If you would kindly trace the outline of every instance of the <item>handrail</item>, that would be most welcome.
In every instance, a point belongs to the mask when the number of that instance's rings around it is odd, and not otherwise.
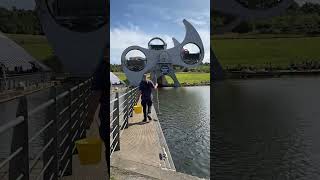
[[[1,134],[6,131],[12,128],[13,127],[14,127],[20,124],[24,121],[24,118],[21,116],[18,117],[14,120],[8,122],[8,123],[1,126],[0,127],[0,134]]]
[[[128,94],[132,92],[133,91],[137,91],[139,87],[136,87],[132,89],[127,92],[119,97],[119,99]],[[115,101],[118,99],[116,98],[112,100],[110,100],[110,103]]]
[[[61,177],[71,173],[72,167],[72,154],[75,149],[74,141],[84,137],[85,135],[86,124],[85,122],[88,115],[88,101],[91,91],[90,92],[92,78],[91,78],[71,88],[70,89],[59,94],[56,94],[56,87],[51,87],[50,93],[51,97],[50,99],[29,111],[27,105],[28,105],[28,101],[25,95],[20,97],[17,112],[17,117],[0,126],[0,136],[5,132],[13,128],[13,135],[11,148],[11,152],[6,159],[0,161],[0,170],[9,162],[9,170],[6,171],[10,179],[29,179],[30,175],[36,176],[36,179],[48,179],[57,180]],[[43,127],[29,138],[28,133],[28,128],[29,118],[45,111],[49,121],[43,125]],[[44,135],[45,145],[38,151],[33,159],[29,159],[29,144],[38,138],[43,138],[39,135]],[[38,172],[32,173],[42,156],[44,161],[43,168]],[[79,102],[80,106],[74,102]]]
[[[110,158],[115,150],[116,151],[120,150],[120,138],[125,129],[128,127],[129,123],[128,121],[130,115],[132,118],[133,108],[136,103],[137,103],[138,97],[138,87],[136,87],[131,89],[127,88],[125,93],[120,96],[119,97],[119,92],[116,92],[116,96],[114,99],[110,100],[110,104],[114,103],[113,104],[113,109],[112,109],[110,114],[110,118],[112,117],[112,119],[110,119],[110,128],[111,128],[110,133]],[[123,100],[120,104],[120,102],[123,98]]]

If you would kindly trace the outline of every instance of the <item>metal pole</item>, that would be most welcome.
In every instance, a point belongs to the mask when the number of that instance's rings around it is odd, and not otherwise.
[[[81,103],[83,104],[81,108],[81,111],[80,112],[82,113],[81,120],[82,121],[81,132],[83,132],[83,134],[80,134],[80,137],[81,139],[86,137],[86,121],[85,123],[86,119],[86,113],[85,108],[86,104],[85,100],[86,96],[85,92],[86,88],[86,86],[85,82],[83,82],[84,84],[82,85],[81,92],[82,92]]]
[[[116,97],[117,101],[114,102],[116,103],[115,106],[117,108],[115,112],[116,117],[117,115],[114,126],[112,127],[116,128],[115,132],[116,136],[115,138],[116,138],[115,142],[117,142],[117,144],[115,148],[115,152],[116,151],[120,150],[120,121],[119,123],[120,116],[119,118],[120,114],[119,115],[120,111],[120,108],[119,110],[120,106],[119,97],[119,92],[116,92]]]
[[[64,147],[68,148],[66,147],[70,146],[69,147],[67,154],[68,154],[66,160],[64,161],[66,164],[69,159],[69,163],[65,172],[63,175],[64,176],[72,175],[72,162],[73,152],[74,142],[72,140],[72,126],[71,115],[72,113],[71,108],[72,98],[71,89],[68,89],[69,95],[69,97],[67,105],[69,105],[69,117],[68,115],[69,123],[67,125],[67,131],[66,136],[68,132],[69,134],[67,141],[68,142]],[[65,165],[61,166],[64,167]]]
[[[77,87],[78,85],[78,87],[76,91],[77,91],[77,96],[78,100],[76,105],[75,103],[77,111],[75,117],[77,120],[78,118],[78,121],[76,125],[76,129],[78,129],[79,130],[75,139],[75,140],[79,140],[80,139],[81,131],[80,127],[81,121],[80,116],[80,112],[81,108],[80,110],[79,106],[81,103],[80,92],[80,88],[81,88],[79,84],[80,84],[78,80],[77,84],[78,83]]]
[[[133,117],[133,113],[134,101],[134,92],[136,91],[132,90],[130,94],[131,95],[130,100],[130,111],[129,109],[130,113],[130,117]]]
[[[59,163],[58,150],[59,152],[58,143],[58,127],[57,106],[57,102],[56,95],[57,91],[55,86],[54,86],[50,88],[50,95],[54,100],[54,102],[52,106],[48,108],[48,121],[53,120],[53,124],[48,128],[48,132],[46,134],[45,132],[44,143],[45,143],[49,142],[52,137],[53,141],[49,148],[44,152],[43,157],[43,164],[46,164],[50,159],[53,155],[53,159],[51,163],[47,169],[44,173],[44,179],[50,179],[51,175],[52,176],[52,180],[57,180],[59,175]]]
[[[28,109],[27,100],[26,96],[24,96],[20,98],[17,111],[16,113],[16,117],[18,117],[22,116],[24,120],[24,121],[13,128],[13,136],[11,146],[11,154],[15,152],[20,148],[22,147],[23,148],[21,152],[16,155],[9,163],[9,180],[16,180],[21,174],[23,175],[22,179],[25,180],[29,180],[29,154],[28,133]]]
[[[125,97],[126,103],[124,104],[126,108],[125,111],[126,112],[124,116],[125,120],[125,128],[126,128],[130,127],[128,126],[129,120],[128,122],[129,118],[130,102],[129,103],[130,99],[131,92],[130,91],[129,93],[130,89],[127,89],[126,92],[126,99]]]

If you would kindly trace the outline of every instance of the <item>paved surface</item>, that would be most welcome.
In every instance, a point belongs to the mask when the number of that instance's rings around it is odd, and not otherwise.
[[[74,155],[73,158],[73,172],[72,176],[67,176],[63,177],[63,180],[107,180],[108,174],[108,168],[105,159],[104,151],[105,151],[104,145],[102,145],[101,158],[101,160],[99,164],[93,165],[81,165],[78,158],[78,155]],[[93,121],[91,127],[87,132],[87,137],[99,137],[99,133],[98,128],[99,127],[98,122],[99,124],[98,111],[99,107],[98,107]]]
[[[129,127],[123,131],[120,137],[120,151],[115,151],[111,159],[111,180],[142,179],[140,180],[149,179],[151,180],[156,179],[176,180],[181,179],[199,179],[199,178],[184,174],[175,171],[174,165],[169,166],[167,162],[171,157],[170,153],[163,144],[166,145],[158,119],[154,108],[152,108],[152,112],[151,114],[152,120],[147,122],[142,122],[143,118],[143,113],[139,114],[133,113],[133,117],[129,119]],[[160,160],[159,154],[166,152],[167,156],[167,160]]]
[[[126,170],[134,171],[140,173],[148,175],[153,175],[157,177],[160,177],[161,164],[160,159],[158,154],[162,152],[160,144],[159,139],[154,120],[142,122],[143,118],[143,113],[137,114],[133,112],[133,117],[129,118],[129,127],[123,131],[120,140],[120,151],[115,151],[111,159],[111,166],[120,168]],[[144,168],[140,168],[136,164],[141,164]],[[152,171],[145,168],[145,167],[151,167]],[[113,175],[111,170],[111,172],[111,178]]]

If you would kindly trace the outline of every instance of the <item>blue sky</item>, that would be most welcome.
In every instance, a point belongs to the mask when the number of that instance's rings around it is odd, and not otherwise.
[[[205,47],[205,57],[204,61],[209,62],[210,52],[209,50],[210,46],[210,0],[110,0],[110,48],[111,54],[110,52],[111,63],[121,64],[120,58],[122,53],[125,48],[134,45],[138,45],[143,47],[147,47],[147,44],[151,38],[157,36],[163,38],[168,45],[168,48],[173,47],[172,37],[174,37],[181,42],[185,35],[185,29],[182,20],[187,19],[198,31],[201,37]]]

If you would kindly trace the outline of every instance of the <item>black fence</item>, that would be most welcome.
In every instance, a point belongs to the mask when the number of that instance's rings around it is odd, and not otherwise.
[[[57,88],[53,86],[50,90],[50,98],[49,100],[34,108],[32,110],[28,109],[28,100],[26,96],[19,97],[18,107],[16,111],[16,118],[8,121],[0,126],[0,137],[8,132],[12,135],[11,146],[6,148],[10,151],[8,156],[0,160],[0,179],[14,179],[27,180],[31,179],[56,180],[66,175],[72,175],[72,155],[76,152],[75,141],[86,137],[86,121],[88,114],[88,100],[91,94],[91,79],[89,79],[61,93],[57,93]],[[40,113],[45,114],[46,124],[30,136],[29,118]],[[43,143],[39,149],[31,159],[30,152],[30,144],[41,137]]]
[[[120,150],[120,139],[123,132],[125,128],[128,128],[129,122],[128,123],[129,117],[132,117],[133,113],[133,108],[135,104],[136,106],[139,96],[139,92],[137,86],[136,88],[130,89],[131,88],[126,89],[124,94],[120,95],[119,91],[115,93],[115,98],[110,101],[110,107],[112,107],[110,114],[111,119],[110,120],[110,158],[115,150],[116,151]]]

